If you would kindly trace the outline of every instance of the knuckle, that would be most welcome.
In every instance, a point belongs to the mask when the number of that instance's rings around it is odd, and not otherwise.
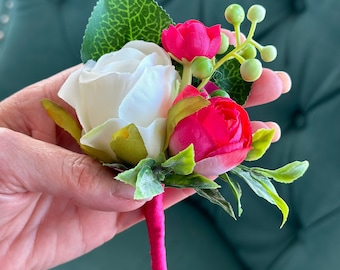
[[[99,174],[100,170],[97,163],[93,160],[85,155],[79,154],[72,154],[72,156],[67,155],[64,159],[63,168],[64,176],[67,181],[66,182],[67,186],[71,189],[77,189],[77,192],[86,192],[94,188],[96,182]]]

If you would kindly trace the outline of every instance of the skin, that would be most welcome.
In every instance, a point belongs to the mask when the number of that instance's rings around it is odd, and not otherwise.
[[[57,102],[71,111],[69,107],[57,97],[57,92],[65,80],[76,67],[73,67],[45,80],[23,89],[0,103],[0,253],[0,260],[2,269],[46,269],[73,259],[91,250],[109,240],[117,234],[143,219],[142,207],[146,201],[133,201],[133,188],[114,179],[114,174],[89,157],[80,153],[74,140],[57,127],[45,112],[40,102],[45,97]],[[266,92],[265,87],[254,87],[246,107],[266,103],[275,99],[290,89],[290,78],[284,73],[269,76],[277,76],[280,83]],[[164,207],[167,208],[194,193],[189,189],[166,189],[164,196]],[[279,139],[279,127],[274,123],[253,122],[253,128],[264,127],[275,127],[277,135],[275,140]]]

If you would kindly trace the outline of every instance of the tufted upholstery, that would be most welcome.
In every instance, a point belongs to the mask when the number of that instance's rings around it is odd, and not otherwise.
[[[285,70],[292,76],[293,86],[291,92],[273,103],[249,110],[252,119],[277,121],[282,127],[282,139],[271,147],[269,152],[257,165],[274,168],[293,160],[309,159],[311,166],[304,178],[289,186],[278,185],[278,189],[291,208],[289,219],[284,229],[279,229],[281,217],[277,209],[254,195],[244,186],[243,204],[244,212],[239,221],[234,221],[217,208],[195,196],[167,210],[167,240],[169,269],[254,269],[289,270],[340,269],[340,167],[337,153],[340,147],[340,129],[338,108],[340,104],[340,52],[338,48],[340,40],[338,21],[340,13],[340,2],[336,0],[279,0],[241,0],[237,2],[246,8],[255,3],[264,5],[267,10],[267,19],[258,26],[257,39],[263,44],[274,44],[279,50],[278,60],[268,66],[278,70]],[[2,98],[26,85],[79,62],[79,48],[83,31],[95,0],[14,0],[13,8],[6,7],[7,0],[0,0],[0,14],[10,14],[10,20],[0,26],[0,94]],[[145,224],[141,223],[125,232],[96,250],[72,262],[56,268],[60,270],[75,269],[149,269],[148,245]],[[158,0],[177,22],[196,17],[209,25],[224,22],[222,11],[228,3],[223,0]]]

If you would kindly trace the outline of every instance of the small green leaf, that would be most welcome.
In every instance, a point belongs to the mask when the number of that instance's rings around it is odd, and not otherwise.
[[[146,159],[141,160],[134,168],[127,170],[118,174],[115,178],[116,179],[125,183],[133,186],[136,187],[136,185],[138,174],[143,167],[148,167],[152,168],[154,167],[156,163],[155,160],[154,160],[150,158],[146,158]]]
[[[99,150],[94,148],[87,145],[85,145],[81,144],[80,146],[83,152],[89,156],[102,162],[107,163],[113,162],[113,158],[107,153],[104,151]]]
[[[254,173],[251,169],[247,168],[244,166],[238,166],[230,171],[235,174],[245,181],[252,190],[260,197],[266,200],[270,203],[277,206],[281,212],[283,217],[282,222],[280,228],[282,228],[286,221],[289,213],[289,208],[285,202],[278,194],[274,186],[268,178],[262,175]]]
[[[283,183],[291,183],[304,175],[309,166],[309,162],[307,161],[296,161],[289,163],[282,167],[274,170],[265,169],[256,167],[252,168],[253,171],[273,179],[278,182]]]
[[[102,165],[106,167],[110,168],[118,172],[122,172],[128,170],[129,170],[129,168],[122,164],[113,162],[112,164],[111,162],[109,163],[103,162]]]
[[[246,82],[242,79],[240,72],[240,64],[236,58],[232,58],[222,64],[213,75],[211,79],[219,88],[227,92],[231,98],[239,104],[242,105],[245,103],[249,95],[251,89],[252,83]],[[215,56],[217,60],[222,58],[231,51],[234,47],[230,45],[228,51],[224,54]]]
[[[107,53],[118,50],[129,41],[136,40],[143,40],[159,44],[162,30],[168,27],[173,21],[163,8],[162,8],[153,0],[142,0],[138,1],[130,0],[99,0],[92,13],[85,31],[81,52],[81,58],[84,63],[91,59],[96,60],[101,56]]]
[[[252,142],[252,150],[248,152],[248,154],[246,158],[247,161],[253,161],[257,160],[262,157],[269,147],[271,145],[272,139],[275,133],[275,129],[258,129],[254,135],[253,133]]]
[[[161,164],[163,168],[169,168],[173,171],[178,174],[185,175],[191,174],[193,171],[195,166],[194,153],[194,149],[193,144],[192,144],[187,147],[187,148],[180,152],[176,155],[170,158]]]
[[[70,114],[61,106],[55,102],[51,100],[47,99],[43,99],[41,102],[44,108],[53,121],[60,127],[62,128],[72,136],[76,141],[79,144],[81,136],[82,131],[78,124],[77,120],[73,118],[71,114]]]
[[[163,192],[164,190],[162,185],[159,181],[158,179],[153,172],[152,168],[148,166],[145,166],[141,168],[142,169],[138,172],[136,184],[136,189],[134,195],[134,199],[146,199],[151,198]]]
[[[133,123],[115,132],[112,137],[112,141],[110,142],[110,146],[113,151],[116,155],[118,159],[126,163],[131,165],[135,165],[141,160],[145,158],[148,154],[144,144],[144,142],[140,134],[138,129]]]
[[[220,187],[218,184],[211,180],[201,175],[194,172],[193,174],[188,175],[170,174],[166,175],[165,180],[164,178],[164,183],[166,187],[185,188],[189,188],[210,189],[215,189]]]
[[[227,183],[228,183],[236,200],[237,205],[238,209],[238,216],[240,217],[243,211],[241,204],[241,200],[242,192],[241,188],[238,182],[229,177],[230,176],[226,173],[222,175],[220,175],[220,177],[221,179]]]
[[[165,141],[165,145],[164,150],[168,147],[169,140],[177,124],[184,118],[209,105],[210,103],[209,101],[201,96],[195,96],[193,97],[185,98],[181,100],[171,107],[168,112],[167,121],[167,135]]]
[[[199,195],[207,199],[211,202],[219,206],[225,211],[233,218],[236,220],[236,217],[232,207],[230,203],[227,201],[225,199],[219,191],[220,190],[214,189],[195,189],[198,195]]]

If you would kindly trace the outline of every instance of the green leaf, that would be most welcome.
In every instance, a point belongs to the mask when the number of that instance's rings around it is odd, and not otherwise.
[[[252,150],[248,152],[248,154],[246,158],[247,161],[253,161],[257,160],[262,157],[269,147],[271,145],[272,139],[275,133],[275,129],[258,129],[254,135],[253,133],[252,142]]]
[[[164,178],[164,183],[166,187],[185,188],[189,188],[210,189],[215,189],[220,187],[218,184],[211,180],[201,175],[194,172],[193,174],[188,175],[170,174],[166,175],[165,180]]]
[[[274,170],[265,169],[256,167],[252,168],[253,171],[273,179],[278,182],[283,183],[291,183],[293,182],[304,175],[309,166],[309,162],[307,161],[295,161],[290,163],[289,163],[282,167]]]
[[[150,168],[154,167],[156,163],[155,160],[154,160],[150,158],[146,158],[146,159],[141,160],[134,168],[127,170],[118,174],[115,178],[116,179],[125,183],[133,186],[136,187],[137,177],[138,179],[138,174],[142,169],[144,167],[150,167]]]
[[[145,147],[144,142],[140,134],[138,129],[133,123],[115,132],[112,137],[112,141],[110,142],[110,146],[113,151],[116,155],[118,159],[126,163],[131,165],[135,165],[141,160],[147,157],[147,151]]]
[[[81,136],[82,131],[78,124],[77,120],[73,118],[71,114],[70,114],[61,106],[55,102],[51,100],[47,99],[43,99],[41,102],[42,105],[47,112],[48,114],[51,118],[56,124],[57,125],[62,128],[72,136],[76,141],[79,144]]]
[[[244,180],[253,191],[260,197],[266,200],[270,203],[277,206],[281,212],[283,217],[282,222],[280,228],[282,228],[286,221],[289,213],[289,208],[285,202],[278,194],[274,186],[268,178],[262,175],[254,173],[254,172],[244,166],[238,166],[231,170],[231,172],[237,175]]]
[[[207,199],[211,202],[219,206],[225,211],[233,218],[236,220],[236,217],[232,207],[230,203],[227,201],[225,199],[219,191],[220,190],[214,189],[195,189],[198,195],[199,195]]]
[[[122,172],[128,170],[130,169],[123,164],[112,162],[114,163],[107,163],[103,162],[102,165],[106,167],[110,168],[118,172]]]
[[[91,59],[96,60],[101,56],[107,53],[118,50],[129,41],[136,40],[143,40],[159,44],[162,30],[168,27],[173,21],[163,8],[162,8],[153,0],[99,0],[92,13],[85,31],[81,52],[81,58],[84,63]]]
[[[104,151],[96,149],[87,145],[85,145],[81,144],[80,146],[83,152],[89,156],[93,158],[102,162],[107,163],[113,162],[113,158],[107,153]]]
[[[251,89],[252,83],[244,81],[241,76],[240,71],[240,64],[236,58],[232,58],[222,64],[212,76],[211,81],[215,83],[220,89],[226,91],[234,101],[241,105],[245,103],[249,95]],[[228,51],[224,54],[215,56],[217,60],[222,58],[231,51],[234,47],[230,44]]]
[[[134,195],[134,199],[146,199],[151,198],[157,195],[162,193],[164,190],[162,185],[159,181],[157,177],[155,175],[151,167],[147,166],[143,166],[139,172],[138,172],[136,184],[136,189]]]
[[[241,200],[242,192],[241,188],[238,182],[229,177],[230,176],[226,173],[222,175],[220,175],[220,177],[221,179],[227,183],[228,183],[236,200],[237,205],[238,209],[238,216],[240,217],[243,211],[241,204]]]
[[[194,158],[194,149],[193,144],[192,144],[187,147],[187,148],[180,152],[176,155],[170,158],[161,164],[163,168],[169,168],[176,173],[182,175],[187,175],[192,173],[196,164]]]
[[[185,98],[181,100],[171,107],[168,112],[167,121],[167,134],[166,136],[164,150],[168,147],[169,140],[177,124],[184,118],[209,105],[210,103],[209,101],[201,96],[195,96],[193,97]]]

